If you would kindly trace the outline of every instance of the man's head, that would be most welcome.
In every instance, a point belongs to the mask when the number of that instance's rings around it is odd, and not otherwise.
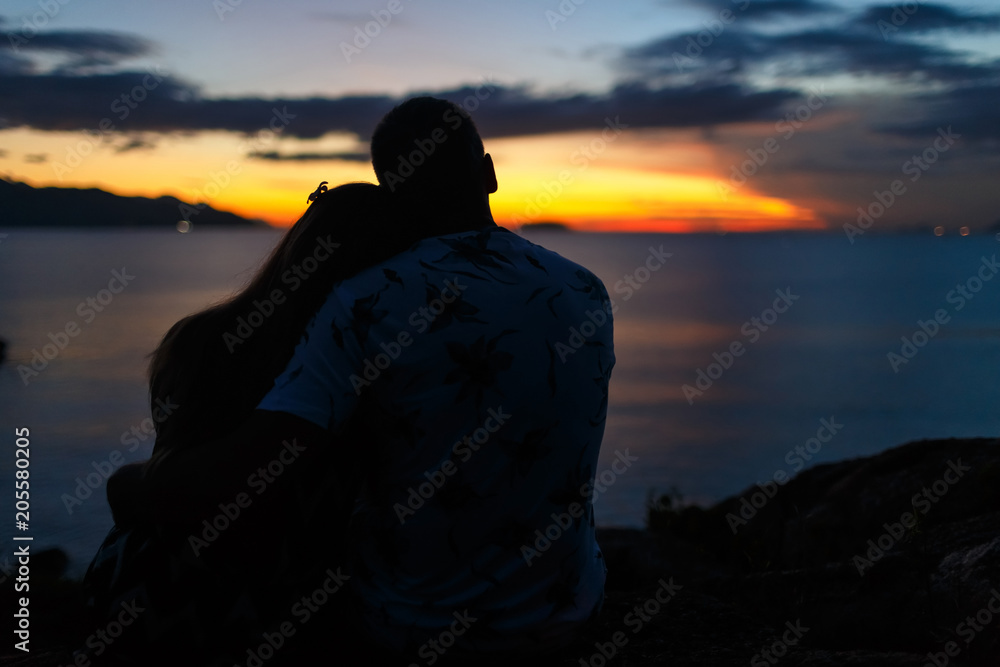
[[[470,116],[460,107],[452,102],[431,97],[417,97],[400,104],[383,117],[373,133],[371,144],[372,161],[379,183],[403,199],[418,202],[426,202],[452,209],[466,209],[471,206],[488,206],[488,194],[496,191],[496,179],[490,155],[484,153],[483,142]]]

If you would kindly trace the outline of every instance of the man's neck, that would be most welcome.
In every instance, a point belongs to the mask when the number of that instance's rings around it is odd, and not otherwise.
[[[481,230],[497,226],[492,216],[491,209],[487,206],[474,208],[453,208],[447,209],[435,207],[420,207],[420,210],[412,210],[409,214],[413,223],[433,231],[428,235],[439,235]]]

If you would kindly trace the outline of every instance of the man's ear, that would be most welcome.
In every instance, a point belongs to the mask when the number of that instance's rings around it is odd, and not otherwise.
[[[486,193],[491,194],[497,192],[498,188],[498,184],[492,157],[487,152],[483,159],[483,165],[482,182]]]

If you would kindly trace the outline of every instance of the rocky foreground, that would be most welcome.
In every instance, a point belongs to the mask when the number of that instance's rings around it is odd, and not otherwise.
[[[1000,439],[957,439],[913,442],[870,457],[817,466],[782,485],[755,486],[710,508],[679,505],[676,498],[662,497],[649,508],[649,530],[602,530],[599,538],[610,568],[604,615],[563,659],[544,661],[555,666],[730,665],[777,665],[800,666],[881,665],[905,667],[1000,665]],[[46,584],[32,587],[32,654],[13,655],[12,640],[4,644],[0,665],[62,665],[79,631],[78,584],[58,578],[66,559],[53,552]],[[9,581],[3,584],[3,609],[13,608]]]

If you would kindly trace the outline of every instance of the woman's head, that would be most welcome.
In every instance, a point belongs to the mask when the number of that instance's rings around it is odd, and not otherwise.
[[[185,318],[173,326],[152,355],[150,370],[150,401],[169,400],[180,407],[158,426],[158,444],[188,445],[218,437],[234,429],[254,409],[288,361],[311,316],[319,309],[335,283],[406,249],[419,238],[391,214],[384,189],[369,183],[350,183],[318,193],[302,217],[288,230],[245,288],[225,301]]]
[[[299,220],[290,228],[245,291],[257,291],[268,287],[286,292],[299,289],[320,290],[326,295],[334,281],[350,276],[364,267],[362,260],[371,255],[373,245],[386,241],[386,235],[394,223],[388,211],[388,202],[382,188],[369,183],[357,182],[339,186],[328,190],[324,187],[311,195],[309,207]]]

